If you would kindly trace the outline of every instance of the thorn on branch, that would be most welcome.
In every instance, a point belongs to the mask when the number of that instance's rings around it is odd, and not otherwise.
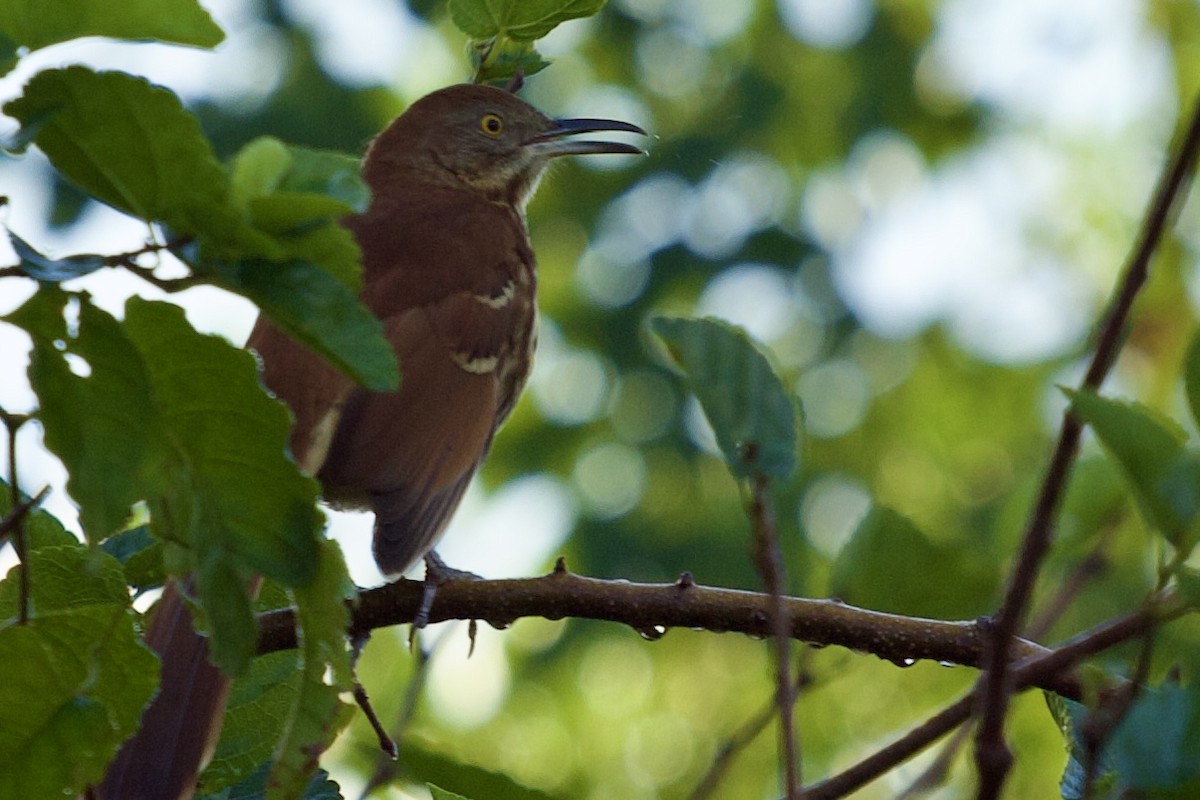
[[[675,585],[678,589],[685,590],[695,587],[696,583],[691,571],[685,571],[680,574]]]
[[[565,556],[559,556],[556,560],[552,575],[565,575],[570,574],[566,564]]]

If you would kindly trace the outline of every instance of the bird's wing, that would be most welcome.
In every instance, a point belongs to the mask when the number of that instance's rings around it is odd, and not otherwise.
[[[246,345],[259,357],[263,384],[272,394],[287,405],[293,414],[294,422],[289,443],[293,458],[309,473],[315,475],[326,458],[344,404],[355,388],[355,383],[305,346],[296,342],[260,315]]]
[[[334,440],[319,475],[331,500],[354,499],[354,494],[361,490],[376,513],[375,556],[382,570],[390,574],[400,573],[434,546],[490,443],[495,428],[500,394],[499,374],[509,346],[513,311],[506,305],[484,303],[475,293],[457,292],[431,304],[408,309],[384,321],[385,331],[399,358],[403,382],[398,392],[380,393],[355,390],[344,404]],[[340,487],[350,490],[339,498]]]

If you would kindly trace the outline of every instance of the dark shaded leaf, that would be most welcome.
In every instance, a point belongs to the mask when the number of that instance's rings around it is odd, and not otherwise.
[[[657,317],[651,320],[650,327],[664,342],[671,357],[685,377],[689,389],[695,394],[709,420],[728,467],[738,477],[764,474],[776,478],[786,478],[794,472],[797,462],[799,413],[794,395],[786,389],[765,355],[744,331],[718,320]]]

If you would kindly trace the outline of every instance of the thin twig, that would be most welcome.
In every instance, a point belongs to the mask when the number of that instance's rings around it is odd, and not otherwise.
[[[1085,587],[1095,578],[1106,570],[1109,563],[1105,554],[1116,530],[1115,526],[1108,526],[1101,535],[1095,545],[1075,567],[1043,610],[1029,625],[1028,638],[1035,641],[1042,639],[1057,622]],[[944,743],[942,749],[927,768],[898,796],[898,800],[911,800],[935,789],[946,780],[954,760],[968,740],[973,727],[965,723],[958,727],[951,738]]]
[[[17,557],[20,563],[19,584],[18,622],[23,625],[29,621],[30,589],[30,567],[27,557],[24,521],[29,510],[45,496],[46,488],[26,507],[22,508],[19,485],[17,450],[17,434],[22,425],[30,419],[29,415],[12,413],[0,408],[0,417],[7,431],[9,443],[8,458],[9,489],[10,495],[10,515],[5,521],[4,532],[10,534]]]
[[[790,800],[799,800],[798,788],[801,780],[797,737],[795,729],[793,689],[790,674],[790,655],[791,643],[785,602],[786,572],[778,539],[769,491],[769,482],[766,476],[759,474],[753,478],[749,510],[752,524],[754,561],[771,600],[771,627],[776,654],[776,704],[780,721],[780,751],[784,762],[785,796]]]
[[[380,750],[394,761],[398,755],[398,749],[395,741],[388,733],[382,724],[377,715],[366,691],[357,674],[357,666],[359,658],[363,649],[370,638],[370,632],[364,632],[353,637],[351,644],[351,667],[353,674],[353,695],[356,702],[371,726],[376,735],[379,742]]]
[[[705,800],[712,796],[736,756],[753,742],[776,716],[778,698],[773,695],[770,701],[752,717],[741,725],[723,744],[714,758],[704,776],[689,796],[689,800]],[[792,696],[796,697],[803,688],[811,682],[812,678],[803,665],[799,665],[797,677],[792,685]],[[805,648],[802,653],[811,652]]]
[[[402,741],[406,731],[416,713],[417,706],[429,674],[433,651],[438,649],[449,634],[447,631],[439,637],[430,648],[424,648],[418,645],[413,649],[415,660],[413,672],[406,688],[405,694],[390,735],[393,741]],[[392,782],[397,776],[399,765],[397,757],[388,758],[377,756],[375,768],[359,796],[359,800],[365,800],[376,789]]]
[[[1012,755],[1004,740],[1003,730],[1012,684],[1009,668],[1012,644],[1021,629],[1040,567],[1050,547],[1056,513],[1079,442],[1082,426],[1077,416],[1068,411],[1064,418],[1055,450],[1023,538],[1021,550],[997,618],[981,694],[981,708],[975,755],[979,778],[979,800],[997,800],[1011,765]],[[1117,358],[1124,328],[1134,301],[1148,277],[1149,264],[1177,210],[1193,171],[1200,146],[1200,100],[1174,156],[1163,173],[1124,274],[1100,328],[1094,357],[1083,382],[1083,388],[1098,389]]]
[[[1188,612],[1188,608],[1174,593],[1162,593],[1141,610],[1105,622],[1072,638],[1050,651],[1024,659],[1016,665],[1010,673],[1015,687],[1024,689],[1044,683],[1047,677],[1069,669],[1091,656],[1144,634],[1149,630]],[[982,686],[978,683],[974,689],[897,740],[840,773],[805,789],[805,800],[834,800],[848,795],[910,758],[967,720],[976,706]]]
[[[16,532],[19,526],[28,515],[42,504],[50,491],[50,487],[46,486],[33,497],[23,501],[10,511],[11,512],[0,521],[0,545],[12,534]]]

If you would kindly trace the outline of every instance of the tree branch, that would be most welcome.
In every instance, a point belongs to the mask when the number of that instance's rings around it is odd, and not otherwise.
[[[439,588],[429,622],[479,619],[502,629],[520,617],[535,616],[554,620],[575,617],[617,622],[657,636],[663,628],[697,628],[717,632],[738,632],[758,638],[770,637],[772,598],[764,593],[701,586],[686,575],[674,584],[640,584],[619,580],[602,580],[569,573],[561,561],[553,573],[536,578],[474,581],[451,580]],[[783,597],[788,634],[796,640],[823,645],[839,645],[907,666],[917,659],[979,667],[983,664],[989,627],[976,621],[944,621],[909,617],[856,608],[837,601]],[[422,582],[402,580],[362,592],[352,609],[351,634],[411,622],[421,602]],[[259,615],[259,653],[295,648],[296,642],[294,610],[282,609]],[[1047,673],[1037,686],[1077,700],[1083,689],[1073,675]],[[1014,649],[1019,660],[1048,653],[1047,648],[1019,638]]]
[[[980,778],[979,800],[997,800],[1011,764],[1011,755],[1004,741],[1003,727],[1013,683],[1008,671],[1013,655],[1013,644],[1023,624],[1040,567],[1050,547],[1054,520],[1078,446],[1082,426],[1075,414],[1068,412],[1064,417],[1056,447],[1024,535],[1021,550],[996,621],[994,636],[982,682],[980,721],[975,754]],[[1107,312],[1097,338],[1096,351],[1083,382],[1083,388],[1097,389],[1115,362],[1133,302],[1148,276],[1149,264],[1186,193],[1200,147],[1200,100],[1196,102],[1189,125],[1161,178],[1123,276]]]
[[[1103,623],[1076,636],[1051,650],[1021,660],[1009,673],[1016,688],[1042,687],[1086,658],[1141,635],[1164,622],[1177,618],[1190,609],[1174,595],[1166,592],[1138,611]],[[844,771],[805,790],[805,800],[832,800],[846,796],[910,758],[967,720],[975,707],[983,687],[981,682],[970,692],[897,740]],[[1014,639],[1019,646],[1024,640]]]

